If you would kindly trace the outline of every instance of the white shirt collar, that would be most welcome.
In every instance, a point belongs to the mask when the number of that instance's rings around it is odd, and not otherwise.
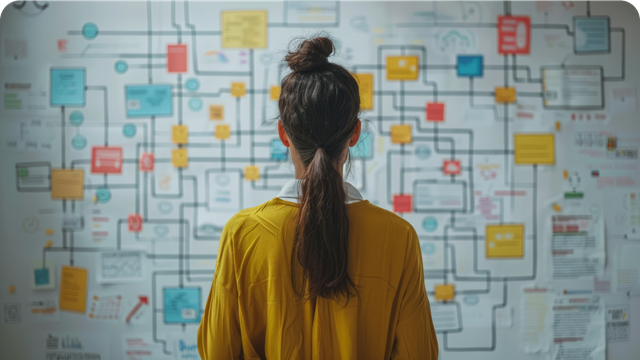
[[[298,203],[301,179],[295,179],[286,183],[281,190],[277,197],[284,200],[296,203]],[[347,204],[362,201],[364,200],[362,196],[358,190],[354,186],[347,182],[344,182],[344,186],[346,191],[347,197]]]

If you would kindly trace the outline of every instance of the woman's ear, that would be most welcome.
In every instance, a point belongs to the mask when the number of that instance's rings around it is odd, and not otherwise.
[[[280,140],[281,140],[285,147],[290,147],[289,140],[283,127],[281,121],[278,121],[278,132]]]
[[[361,133],[361,122],[358,118],[358,120],[354,128],[354,130],[350,141],[349,146],[352,147],[356,145],[360,137]]]

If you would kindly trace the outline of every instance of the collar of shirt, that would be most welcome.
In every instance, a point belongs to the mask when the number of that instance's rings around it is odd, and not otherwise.
[[[295,179],[286,183],[281,190],[277,197],[284,200],[296,203],[298,203],[301,179]],[[358,190],[354,186],[347,182],[344,182],[344,186],[346,191],[347,197],[347,204],[358,202],[364,200],[362,196]]]

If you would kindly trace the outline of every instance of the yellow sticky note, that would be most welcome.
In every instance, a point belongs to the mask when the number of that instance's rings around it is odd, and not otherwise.
[[[229,138],[230,136],[230,126],[226,124],[220,124],[222,125],[217,125],[215,131],[215,137],[218,139],[224,140]]]
[[[354,74],[357,80],[359,85],[360,105],[361,110],[373,110],[373,74]]]
[[[555,164],[555,144],[553,132],[548,134],[514,134],[515,160],[515,164]]]
[[[49,228],[45,230],[45,233],[48,235],[53,235],[54,233],[54,229]]]
[[[51,199],[83,199],[84,191],[84,170],[64,169],[52,169],[51,176]]]
[[[231,84],[231,89],[230,91],[232,96],[237,97],[241,97],[245,95],[246,95],[246,86],[244,82],[234,82],[232,83]]]
[[[185,125],[176,125],[172,127],[172,142],[178,144],[187,144],[188,142],[188,127]]]
[[[87,269],[68,266],[62,266],[60,282],[59,301],[59,306],[60,310],[72,311],[85,313],[86,309],[86,305],[87,287],[88,273]]]
[[[252,181],[259,180],[260,176],[259,169],[256,165],[245,166],[245,171],[244,176],[245,180],[250,180]]]
[[[487,225],[485,237],[486,257],[489,258],[519,258],[523,257],[524,229],[524,225],[520,224],[516,225],[508,224],[510,225]]]
[[[516,101],[516,89],[512,87],[499,87],[495,89],[495,99],[496,103],[515,103]]]
[[[552,206],[553,210],[557,212],[561,212],[562,211],[562,207],[559,204],[555,203]]]
[[[569,175],[567,170],[563,170],[563,177],[564,179],[568,179],[568,175]]]
[[[560,121],[556,121],[555,123],[555,127],[556,131],[561,131],[561,123]]]
[[[48,248],[52,247],[53,243],[51,240],[49,240],[44,244],[46,245],[43,247]]]
[[[224,120],[224,106],[222,105],[210,105],[209,108],[209,119],[212,120]]]
[[[271,86],[270,91],[270,100],[279,100],[280,95],[281,91],[281,86]]]
[[[419,60],[417,56],[388,56],[387,61],[386,68],[387,80],[418,80],[418,68],[419,70],[418,62]]]
[[[411,143],[412,139],[411,129],[411,125],[391,125],[391,142],[396,144]]]
[[[267,48],[267,10],[252,10],[250,11],[226,11],[222,12],[222,48]]]
[[[185,148],[180,148],[178,149],[174,149],[172,152],[172,162],[173,166],[179,168],[183,168],[188,166],[188,156],[187,149]]]
[[[11,284],[13,285],[10,285],[9,289],[9,293],[13,294],[14,292],[15,294],[15,289],[16,289],[15,285]]]
[[[435,299],[438,301],[450,301],[454,299],[455,292],[455,288],[454,284],[438,284],[440,285],[435,285]]]

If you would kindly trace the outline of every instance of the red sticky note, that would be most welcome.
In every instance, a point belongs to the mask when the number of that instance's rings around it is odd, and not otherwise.
[[[498,16],[498,54],[530,54],[530,18],[527,16]]]
[[[182,73],[187,72],[187,46],[184,44],[174,44],[167,46],[167,71],[170,73]]]
[[[155,160],[154,154],[150,153],[142,153],[140,158],[139,165],[140,171],[145,172],[151,172],[154,170],[154,166]]]
[[[122,174],[122,147],[92,147],[91,169],[91,173],[112,174]]]
[[[394,195],[393,198],[393,211],[397,213],[405,213],[412,212],[412,195],[408,194],[410,195]]]
[[[460,175],[461,173],[461,165],[460,160],[445,160],[443,163],[443,174],[446,175]]]
[[[140,214],[129,214],[128,217],[128,230],[131,232],[141,232],[142,230],[142,222],[143,224],[142,218]]]
[[[429,102],[426,106],[426,120],[434,122],[443,122],[445,115],[445,104],[441,102]]]

